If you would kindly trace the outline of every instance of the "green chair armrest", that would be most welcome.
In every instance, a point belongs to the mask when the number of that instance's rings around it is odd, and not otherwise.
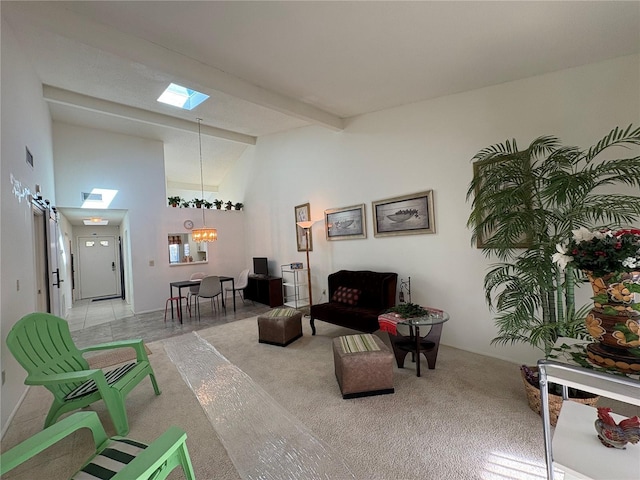
[[[96,446],[101,446],[106,442],[108,438],[96,412],[80,412],[69,416],[31,437],[4,453],[0,457],[0,475],[3,475],[72,433],[82,428],[89,428],[92,432],[94,440]]]
[[[97,369],[92,369],[90,370],[86,370],[75,372],[46,375],[28,375],[24,383],[28,385],[54,385],[62,383],[74,383],[81,382],[92,379],[98,383],[101,377],[104,382],[104,371]]]
[[[79,350],[82,354],[93,351],[108,350],[123,348],[134,348],[138,362],[139,361],[148,359],[146,352],[144,348],[144,344],[142,339],[134,339],[132,340],[125,340],[105,343],[86,347]]]
[[[111,480],[120,480],[143,479],[149,478],[164,462],[172,456],[177,448],[186,441],[186,433],[181,429],[175,426],[171,426],[159,437],[155,440],[142,452],[137,455],[136,458],[114,476]]]

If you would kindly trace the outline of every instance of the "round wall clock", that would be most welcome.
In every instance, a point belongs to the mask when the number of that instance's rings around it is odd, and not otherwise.
[[[184,227],[189,230],[193,229],[194,225],[193,221],[191,220],[186,220],[184,223]]]

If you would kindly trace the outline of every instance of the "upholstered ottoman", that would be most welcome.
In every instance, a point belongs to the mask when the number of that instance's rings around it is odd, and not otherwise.
[[[333,339],[333,347],[335,374],[344,399],[375,395],[394,393],[393,380],[393,361],[394,357],[380,338],[371,334],[360,334],[338,337]]]
[[[264,343],[282,346],[286,346],[302,336],[302,327],[301,323],[302,313],[294,309],[286,308],[276,308],[263,315],[258,316],[259,343]]]

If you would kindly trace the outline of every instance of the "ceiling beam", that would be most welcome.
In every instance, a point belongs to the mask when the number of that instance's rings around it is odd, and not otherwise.
[[[342,118],[311,105],[263,88],[211,66],[138,37],[123,33],[79,15],[55,4],[58,2],[16,2],[10,7],[22,13],[29,22],[43,29],[126,59],[198,84],[273,110],[337,131],[344,128]]]
[[[43,97],[47,102],[70,106],[90,111],[158,126],[171,128],[194,133],[198,133],[198,125],[194,122],[129,106],[73,92],[48,85],[43,85]],[[201,134],[241,143],[252,145],[256,145],[256,137],[201,124]]]

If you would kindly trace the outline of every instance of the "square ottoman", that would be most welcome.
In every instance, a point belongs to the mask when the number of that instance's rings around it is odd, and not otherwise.
[[[371,334],[359,334],[339,337],[333,339],[333,349],[335,373],[342,395],[344,399],[375,395],[394,393],[393,380],[393,361],[394,357],[381,339]]]
[[[302,313],[297,310],[288,308],[276,308],[263,315],[258,316],[259,343],[264,343],[281,346],[286,346],[302,336],[302,327],[301,323]]]

